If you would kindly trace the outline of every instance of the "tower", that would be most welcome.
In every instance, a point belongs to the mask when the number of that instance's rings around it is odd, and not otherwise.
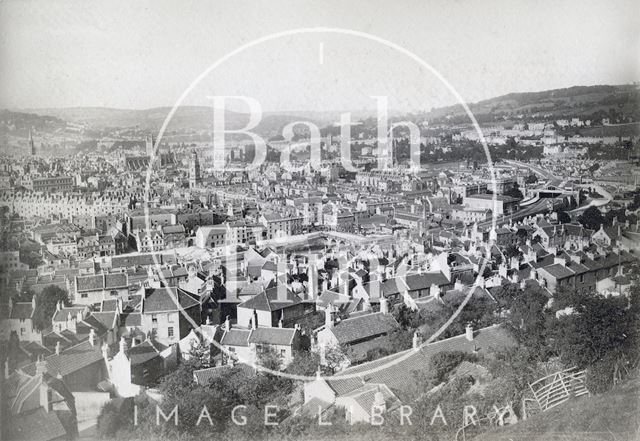
[[[149,135],[145,137],[146,156],[152,157],[153,156],[154,146],[154,142],[153,135]]]
[[[35,156],[36,155],[36,151],[34,142],[31,129],[29,129],[29,140],[30,152],[31,156]]]
[[[197,154],[196,154],[195,150],[192,151],[189,163],[189,188],[193,189],[199,185],[201,181],[200,172],[200,166]]]

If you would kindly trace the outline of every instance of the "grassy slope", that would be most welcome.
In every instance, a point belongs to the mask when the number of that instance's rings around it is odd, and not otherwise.
[[[640,440],[640,379],[636,378],[625,383],[605,394],[589,397],[582,397],[574,399],[544,413],[536,415],[511,427],[496,429],[478,436],[473,441],[491,441],[495,440],[506,441],[545,441],[562,440],[589,441],[593,440],[612,441]]]

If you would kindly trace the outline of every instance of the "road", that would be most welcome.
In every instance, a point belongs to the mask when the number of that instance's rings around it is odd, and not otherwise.
[[[541,199],[541,200],[531,205],[521,209],[514,213],[510,215],[500,216],[496,218],[496,224],[501,224],[508,223],[510,220],[515,221],[522,219],[529,216],[534,216],[537,214],[549,211],[548,202],[554,199]],[[491,226],[493,219],[478,223],[478,227],[484,227]]]
[[[518,167],[522,167],[526,168],[548,180],[561,179],[550,172],[532,164],[524,163],[518,161],[508,160],[503,161],[507,163]]]

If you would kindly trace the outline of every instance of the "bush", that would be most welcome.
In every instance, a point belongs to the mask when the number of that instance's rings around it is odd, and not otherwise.
[[[586,371],[586,386],[589,391],[594,394],[600,394],[606,392],[611,389],[613,385],[613,381],[615,365],[615,361],[612,356],[608,356],[601,360],[600,360],[589,367]]]

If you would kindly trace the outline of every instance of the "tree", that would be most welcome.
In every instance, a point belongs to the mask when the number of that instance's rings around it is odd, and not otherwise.
[[[55,285],[49,285],[43,289],[40,293],[36,295],[36,308],[34,312],[33,322],[36,329],[43,330],[51,325],[51,320],[56,310],[58,302],[62,302],[66,306],[70,305],[69,297],[67,291]]]
[[[629,302],[625,297],[606,297],[591,293],[572,297],[576,303],[570,307],[575,311],[571,314],[565,315],[554,321],[550,331],[555,347],[564,363],[581,367],[587,367],[604,358],[609,351],[616,351],[627,353],[635,349],[633,345],[636,339],[630,337],[636,332],[633,328],[638,324],[633,315],[633,308],[628,308]]]
[[[207,343],[204,339],[200,339],[197,343],[192,345],[189,352],[189,362],[193,364],[196,369],[200,369],[212,367],[213,363],[211,355],[211,345]]]
[[[293,375],[308,376],[315,375],[320,365],[320,357],[316,352],[306,351],[295,351],[293,361],[289,364],[284,371]]]
[[[586,228],[590,229],[595,230],[599,229],[604,222],[604,218],[602,214],[598,208],[593,206],[586,209],[582,215],[578,217],[578,221]]]
[[[431,385],[435,386],[443,382],[447,381],[449,373],[459,366],[464,361],[476,362],[478,358],[475,354],[459,351],[445,351],[434,354],[429,361],[429,369],[428,369]]]
[[[528,184],[534,184],[538,182],[538,180],[537,176],[533,173],[530,173],[525,179],[525,183]]]
[[[503,193],[505,194],[503,195],[513,197],[518,199],[522,199],[523,195],[519,188],[518,184],[516,183],[513,188],[511,188]]]

